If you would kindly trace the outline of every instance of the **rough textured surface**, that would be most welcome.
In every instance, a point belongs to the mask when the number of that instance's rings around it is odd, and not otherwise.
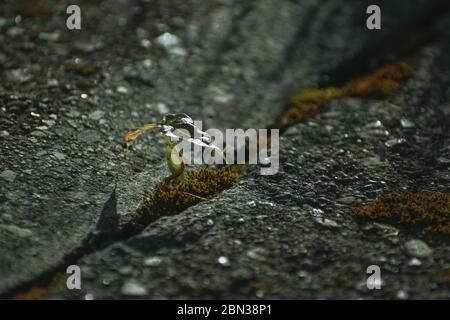
[[[239,183],[216,198],[214,202],[201,203],[174,216],[161,218],[139,235],[82,258],[83,292],[69,292],[61,286],[52,297],[83,298],[88,292],[97,298],[118,297],[134,290],[149,298],[268,297],[277,298],[356,297],[448,297],[449,240],[429,238],[381,224],[357,225],[350,216],[352,209],[384,192],[402,190],[410,186],[449,193],[449,88],[448,21],[436,17],[437,8],[448,1],[383,1],[383,31],[369,33],[365,27],[365,9],[369,1],[254,1],[149,1],[127,0],[119,1],[61,1],[49,10],[33,10],[33,4],[20,8],[14,0],[0,3],[0,275],[0,295],[25,290],[65,263],[65,258],[94,230],[117,179],[117,214],[123,224],[142,200],[142,192],[154,186],[167,172],[163,158],[163,146],[152,137],[142,139],[128,159],[122,154],[122,135],[126,130],[154,120],[167,111],[184,111],[210,128],[265,127],[271,124],[298,89],[346,82],[376,62],[392,58],[401,46],[415,48],[416,26],[426,29],[428,44],[421,48],[413,64],[416,74],[395,97],[382,100],[367,98],[342,100],[331,103],[321,115],[288,130],[282,139],[280,174],[262,178],[255,169],[242,176]],[[407,240],[420,238],[433,249],[431,257],[411,264],[404,245]],[[65,30],[65,9],[69,3],[79,3],[83,13],[83,31]],[[384,289],[376,292],[366,290],[366,266],[379,263],[383,271]],[[168,46],[164,31],[176,36],[176,45]]]
[[[99,299],[120,296],[122,286],[128,281],[137,281],[148,289],[146,297],[155,298],[431,298],[449,298],[448,284],[440,274],[448,272],[450,265],[449,238],[435,238],[422,232],[380,223],[356,224],[351,217],[352,209],[384,192],[405,189],[412,185],[421,189],[449,192],[448,165],[440,162],[449,157],[449,120],[441,115],[449,113],[449,104],[431,103],[420,113],[422,92],[430,92],[444,101],[449,98],[447,90],[428,78],[428,65],[448,61],[445,46],[425,49],[417,63],[417,76],[405,86],[400,95],[383,101],[368,99],[349,99],[331,104],[326,112],[287,131],[281,142],[281,172],[276,176],[262,177],[255,171],[243,176],[237,185],[218,196],[213,203],[202,203],[175,216],[162,218],[147,228],[141,235],[85,258],[81,262],[86,273],[83,292],[76,294],[77,299],[88,293]],[[366,268],[373,264],[380,265],[382,272],[383,290],[368,291],[366,285]],[[408,240],[423,239],[433,252],[412,254]],[[386,146],[387,141],[402,137],[407,141],[393,147]],[[416,125],[414,129],[402,127],[401,122],[405,117]],[[70,293],[62,287],[56,296],[72,297]],[[150,258],[158,263],[149,265],[144,262]]]

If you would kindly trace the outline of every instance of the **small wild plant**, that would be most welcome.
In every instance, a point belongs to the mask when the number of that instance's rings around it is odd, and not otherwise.
[[[136,128],[126,133],[124,137],[125,147],[128,152],[133,142],[140,136],[149,131],[156,129],[163,136],[163,140],[166,146],[165,154],[171,175],[165,178],[166,183],[174,182],[176,184],[185,178],[185,164],[182,158],[182,151],[176,146],[182,141],[186,141],[192,144],[198,145],[205,148],[213,148],[225,158],[221,149],[211,143],[211,139],[209,135],[198,128],[194,123],[191,117],[184,113],[169,113],[164,116],[160,122],[147,124],[142,127]]]

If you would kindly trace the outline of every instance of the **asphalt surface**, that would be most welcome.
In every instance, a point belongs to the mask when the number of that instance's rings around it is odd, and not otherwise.
[[[64,283],[50,293],[49,298],[295,298],[449,298],[450,239],[399,226],[375,223],[355,223],[350,211],[388,191],[402,192],[409,187],[449,193],[450,189],[450,90],[449,22],[446,1],[382,1],[383,29],[372,33],[365,28],[365,9],[370,2],[360,1],[233,1],[124,1],[74,1],[82,7],[82,31],[68,31],[65,26],[67,1],[61,1],[47,10],[18,6],[15,1],[3,1],[0,5],[0,294],[6,297],[45,285],[69,263],[82,267],[82,290],[68,290]],[[285,110],[287,101],[300,90],[344,83],[385,62],[393,62],[406,55],[416,73],[395,96],[350,98],[331,102],[320,114],[283,132],[280,144],[280,172],[272,176],[260,176],[258,167],[248,167],[234,186],[213,198],[174,215],[160,218],[137,235],[120,235],[120,227],[129,221],[142,199],[142,194],[169,174],[164,159],[164,145],[152,134],[140,140],[126,159],[121,138],[128,129],[157,120],[166,112],[185,112],[208,128],[266,128]],[[102,219],[114,188],[116,198],[111,227],[119,232],[102,246],[88,250],[79,250]],[[379,265],[382,271],[382,290],[367,290],[367,266]],[[412,250],[410,240],[421,240]]]

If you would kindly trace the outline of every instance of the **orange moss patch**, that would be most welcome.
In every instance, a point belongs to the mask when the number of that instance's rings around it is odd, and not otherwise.
[[[402,83],[413,75],[413,70],[407,63],[401,62],[394,65],[387,65],[379,69],[370,75],[362,77],[356,80],[351,82],[342,88],[342,96],[356,96],[379,95],[377,94],[386,95],[391,95],[396,93],[400,90]]]
[[[12,297],[13,300],[35,300],[46,299],[51,292],[63,282],[67,279],[67,275],[65,274],[59,273],[55,275],[50,283],[47,287],[35,287],[31,288],[28,292],[20,294],[18,294]]]
[[[172,186],[161,182],[156,185],[153,191],[145,195],[142,205],[137,209],[136,216],[127,227],[132,229],[135,232],[162,216],[176,214],[189,207],[202,201],[209,200],[218,193],[230,187],[235,183],[241,169],[239,165],[220,168],[212,168],[204,167],[196,171],[188,171],[185,178],[179,184]]]
[[[354,210],[352,216],[356,219],[361,220],[386,221],[404,225],[421,227],[428,232],[440,233],[450,235],[450,195],[446,193],[436,192],[419,192],[413,189],[409,189],[406,193],[402,194],[392,193],[378,197],[376,200]]]
[[[67,64],[64,65],[64,69],[66,72],[70,72],[76,74],[85,76],[89,76],[95,73],[97,70],[96,66],[89,64],[65,63]]]
[[[55,8],[55,4],[52,4],[51,1],[39,0],[27,0],[25,1],[20,1],[17,7],[17,11],[21,14],[28,17],[34,18],[45,17],[50,17],[53,13]]]
[[[432,272],[432,276],[437,279],[438,282],[445,285],[450,285],[450,269],[437,269]]]
[[[288,109],[275,123],[274,128],[285,128],[295,124],[316,114],[328,103],[339,98],[350,97],[356,97],[372,95],[390,95],[399,91],[402,83],[413,75],[413,69],[407,64],[402,62],[384,66],[372,73],[372,74],[362,77],[350,82],[344,86],[339,88],[333,87],[322,89],[308,89],[301,92],[290,100],[288,105]]]
[[[269,278],[258,278],[260,279],[255,279],[250,281],[248,285],[249,285],[250,288],[254,289],[258,289],[267,291],[271,291],[273,286],[273,283],[271,279]]]

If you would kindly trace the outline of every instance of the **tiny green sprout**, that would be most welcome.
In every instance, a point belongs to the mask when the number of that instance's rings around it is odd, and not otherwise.
[[[194,123],[191,117],[184,113],[171,113],[165,115],[160,122],[147,124],[142,127],[136,128],[126,133],[124,137],[125,148],[127,152],[137,138],[147,132],[156,128],[163,137],[163,140],[166,146],[165,154],[171,175],[165,178],[166,183],[174,182],[179,183],[185,176],[185,164],[182,159],[183,151],[179,149],[177,145],[182,141],[186,141],[192,144],[207,148],[212,148],[221,154],[223,159],[225,160],[222,150],[211,143],[211,139],[209,135],[198,128]]]

